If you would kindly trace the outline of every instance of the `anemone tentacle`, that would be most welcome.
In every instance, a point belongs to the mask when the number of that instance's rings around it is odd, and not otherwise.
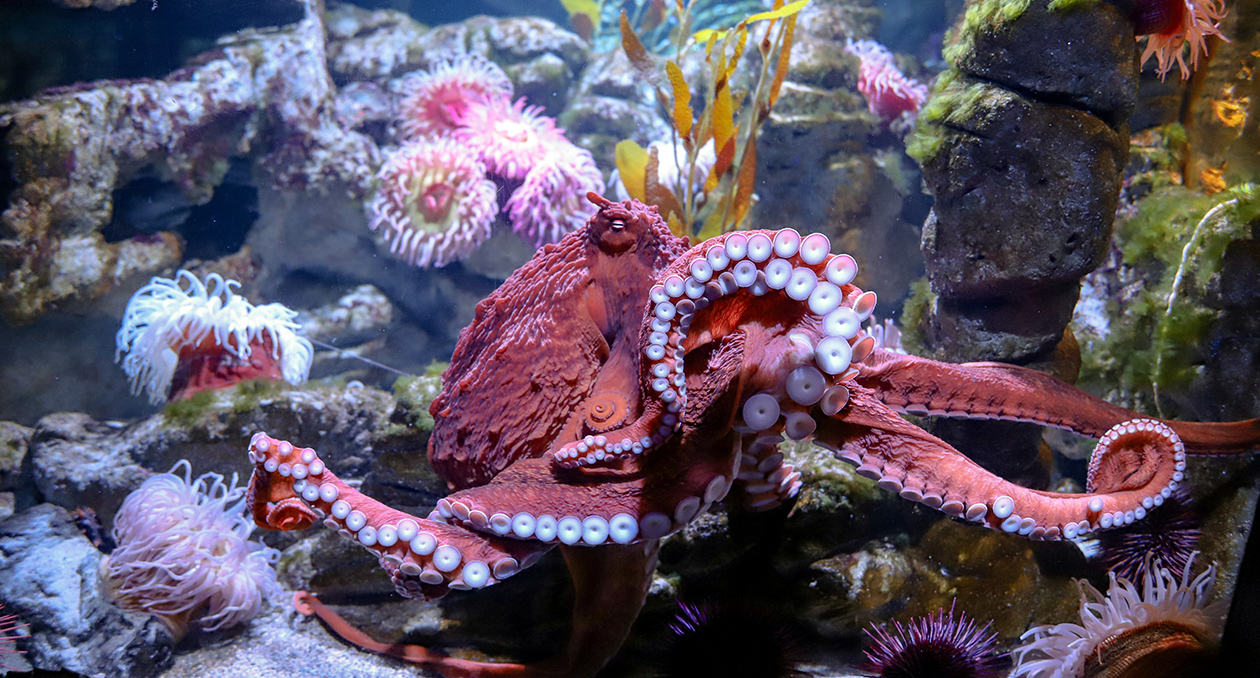
[[[248,362],[254,349],[263,347],[278,364],[281,377],[295,385],[306,380],[314,350],[309,340],[299,336],[300,326],[296,321],[297,313],[278,303],[256,306],[233,291],[241,286],[237,280],[226,280],[216,273],[207,274],[204,282],[188,271],[180,269],[174,279],[155,277],[133,295],[124,313],[121,327],[116,336],[116,361],[121,359],[134,395],[146,389],[151,403],[159,404],[165,400],[180,361],[207,343],[242,362]]]
[[[241,514],[247,489],[212,472],[191,480],[191,463],[182,459],[167,473],[152,476],[126,498],[115,517],[113,535],[118,547],[100,563],[105,593],[123,607],[142,610],[158,616],[179,638],[198,609],[207,608],[198,620],[202,627],[211,631],[241,623],[257,615],[263,600],[279,592],[273,565],[280,554],[274,549],[247,540],[255,526]]]

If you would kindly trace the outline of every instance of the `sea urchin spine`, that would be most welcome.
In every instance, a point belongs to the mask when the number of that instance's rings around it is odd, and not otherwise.
[[[954,603],[947,612],[942,608],[925,617],[913,618],[904,626],[898,622],[893,621],[894,633],[874,626],[866,630],[873,644],[865,653],[868,664],[867,670],[883,678],[996,678],[1001,657],[993,652],[997,632],[990,632],[991,623],[981,626],[961,612],[955,617]]]

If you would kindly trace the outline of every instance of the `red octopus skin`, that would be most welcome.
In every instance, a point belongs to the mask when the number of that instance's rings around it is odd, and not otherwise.
[[[482,485],[517,460],[542,456],[561,438],[575,439],[581,431],[569,420],[582,403],[599,391],[622,394],[614,407],[638,407],[637,341],[651,280],[657,271],[688,249],[687,240],[673,235],[653,207],[629,202],[615,203],[599,198],[600,209],[584,228],[543,249],[477,306],[473,322],[461,332],[449,366],[443,376],[444,388],[430,409],[435,421],[429,445],[429,461],[455,490]],[[620,412],[612,416],[633,417],[638,412]],[[595,384],[603,370],[605,383]],[[616,370],[602,369],[607,362]]]

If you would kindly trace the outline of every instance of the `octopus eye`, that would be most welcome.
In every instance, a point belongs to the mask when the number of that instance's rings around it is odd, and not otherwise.
[[[623,230],[626,225],[624,221],[619,219],[611,221],[611,228],[614,230]]]

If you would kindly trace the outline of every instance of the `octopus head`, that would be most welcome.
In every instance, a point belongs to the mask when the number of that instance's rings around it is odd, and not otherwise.
[[[621,202],[614,202],[594,192],[589,192],[586,198],[600,209],[589,221],[589,238],[604,254],[617,255],[650,238],[654,224],[660,223],[661,219],[656,207],[629,200]]]

